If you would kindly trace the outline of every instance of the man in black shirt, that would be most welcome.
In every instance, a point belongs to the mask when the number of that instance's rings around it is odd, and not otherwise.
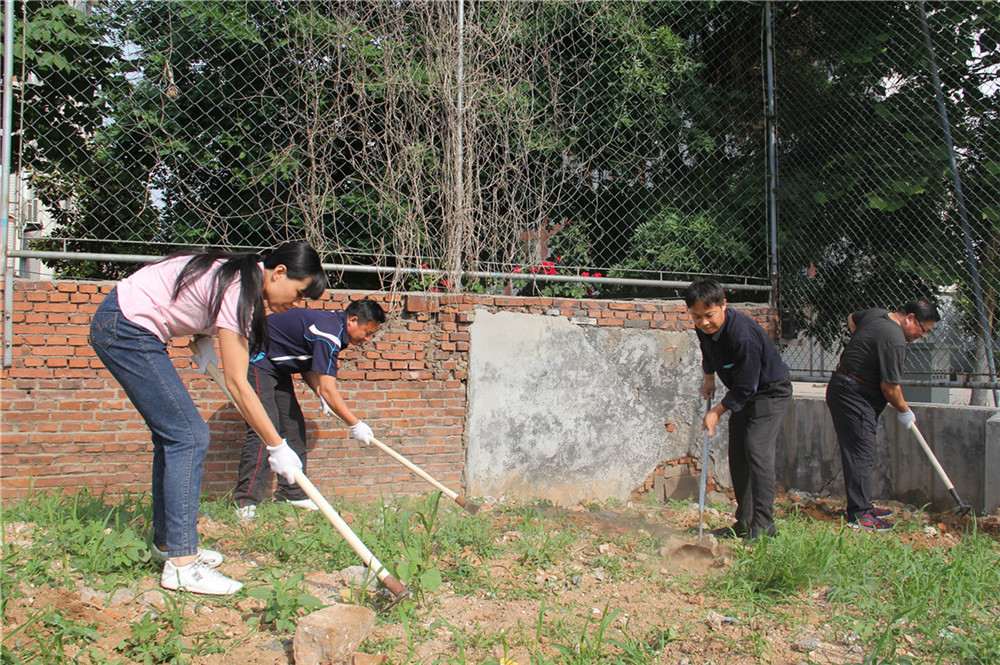
[[[704,380],[701,389],[702,398],[708,399],[715,391],[715,374],[719,376],[729,392],[704,416],[703,427],[712,435],[722,413],[731,412],[729,427],[729,466],[738,507],[735,525],[712,532],[718,536],[737,536],[753,540],[762,535],[774,536],[773,508],[775,492],[775,456],[777,436],[792,398],[789,370],[772,341],[757,322],[740,312],[728,310],[724,289],[717,281],[709,279],[693,283],[685,290],[684,298],[696,330],[703,357]]]
[[[898,312],[889,312],[883,309],[872,309],[855,312],[848,316],[848,326],[852,334],[827,388],[826,398],[840,446],[847,501],[846,509],[848,524],[854,528],[884,531],[892,527],[883,518],[891,516],[893,511],[874,507],[870,499],[870,482],[876,447],[877,419],[888,403],[896,409],[898,420],[907,428],[916,421],[905,400],[899,382],[902,377],[907,342],[919,339],[931,331],[940,317],[934,304],[924,300],[909,301]]]

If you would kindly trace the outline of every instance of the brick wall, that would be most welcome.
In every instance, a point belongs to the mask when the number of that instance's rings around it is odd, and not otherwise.
[[[15,281],[13,285],[13,365],[0,373],[0,500],[9,501],[25,496],[31,488],[75,490],[84,484],[97,491],[149,491],[151,454],[148,431],[118,385],[96,357],[87,340],[90,317],[114,284],[65,281],[47,282]],[[675,330],[691,328],[683,304],[672,301],[621,302],[473,295],[351,293],[331,290],[323,301],[308,306],[339,310],[352,298],[373,297],[390,312],[390,320],[371,346],[342,352],[338,384],[352,410],[373,427],[377,436],[446,485],[462,494],[469,330],[477,308],[566,317],[583,325]],[[425,493],[432,488],[379,450],[355,444],[344,426],[320,415],[317,400],[301,382],[297,390],[307,418],[309,476],[322,493],[371,500],[383,494]],[[186,338],[171,343],[171,354],[212,432],[212,444],[205,464],[204,491],[217,496],[232,490],[246,425],[215,384],[190,366]],[[774,335],[778,318],[768,306],[744,309]]]

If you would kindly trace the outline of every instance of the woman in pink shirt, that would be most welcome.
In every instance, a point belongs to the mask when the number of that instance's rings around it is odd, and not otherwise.
[[[165,588],[221,596],[236,592],[243,586],[214,569],[223,561],[220,553],[198,547],[197,518],[204,459],[210,440],[208,428],[167,354],[167,344],[174,337],[195,336],[201,351],[193,357],[203,371],[207,363],[216,361],[213,336],[218,336],[227,386],[244,417],[267,444],[272,470],[292,481],[296,469],[301,469],[301,462],[277,431],[247,379],[249,357],[268,346],[265,306],[274,312],[286,312],[307,297],[319,298],[328,286],[318,253],[306,243],[290,242],[263,256],[217,252],[175,255],[145,267],[120,282],[101,303],[91,323],[90,340],[99,358],[120,384],[151,430],[153,445],[152,495],[154,535],[151,554],[165,561],[160,584]]]

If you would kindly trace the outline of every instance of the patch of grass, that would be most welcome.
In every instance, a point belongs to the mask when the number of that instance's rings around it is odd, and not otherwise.
[[[796,602],[800,594],[814,588],[825,589],[825,598],[845,609],[843,620],[866,641],[871,653],[869,663],[893,663],[902,649],[944,662],[983,665],[1000,661],[1000,567],[997,563],[1000,548],[994,540],[976,533],[953,548],[914,549],[892,534],[860,532],[804,521],[788,520],[778,538],[762,540],[756,547],[737,550],[734,568],[710,585],[711,589],[730,599],[755,603]]]
[[[236,536],[237,547],[244,550],[266,553],[282,563],[294,562],[296,566],[324,569],[330,567],[335,569],[342,568],[355,562],[356,556],[350,546],[336,531],[326,518],[316,512],[306,512],[287,505],[264,502],[258,508],[258,514],[251,528],[245,528]]]
[[[602,569],[609,581],[619,580],[625,577],[626,569],[625,562],[620,556],[608,555],[599,555],[592,559],[590,563],[593,569]]]
[[[21,548],[5,542],[2,547],[3,573],[0,577],[0,611],[5,613],[11,599],[24,597],[24,590],[31,587],[44,585],[61,586],[66,580],[68,574],[64,566],[54,567],[48,558],[33,555],[33,548]]]
[[[672,498],[667,500],[666,505],[668,509],[674,512],[681,512],[686,511],[692,504],[692,499],[678,499]],[[693,503],[697,503],[696,499]]]
[[[147,539],[149,506],[147,497],[131,494],[113,498],[103,493],[95,495],[85,488],[72,496],[55,493],[33,493],[24,501],[4,510],[4,522],[28,522],[36,525],[32,535],[32,552],[45,552],[45,557],[36,557],[40,561],[61,561],[58,569],[50,563],[47,571],[33,565],[30,572],[45,578],[45,582],[67,586],[72,584],[68,572],[71,568],[83,576],[87,583],[103,589],[112,588],[121,582],[114,577],[121,576],[132,579],[143,572],[140,565],[150,560]]]
[[[644,506],[651,507],[657,507],[662,505],[661,499],[657,496],[655,492],[650,491],[645,493],[641,497],[640,501]]]
[[[617,583],[648,575],[650,564],[637,563],[634,552],[657,552],[662,544],[639,520],[620,519],[610,540],[602,531],[609,522],[540,505],[509,505],[471,516],[436,494],[394,498],[360,506],[339,503],[337,509],[353,515],[352,528],[374,554],[423,601],[410,601],[379,617],[380,625],[396,625],[396,637],[373,640],[368,650],[387,652],[394,663],[497,664],[515,660],[522,665],[589,664],[654,665],[668,645],[686,631],[684,620],[664,630],[676,616],[634,631],[624,617],[645,605],[636,595],[613,596]],[[957,663],[979,665],[1000,661],[1000,546],[989,537],[965,536],[959,545],[921,550],[907,545],[902,530],[887,534],[860,533],[793,515],[782,523],[779,536],[733,552],[734,566],[725,574],[652,576],[648,592],[667,590],[704,596],[705,604],[754,626],[748,637],[716,635],[705,645],[766,661],[771,655],[765,631],[778,627],[787,632],[815,613],[838,634],[855,631],[870,663]],[[148,529],[148,497],[111,497],[82,493],[78,495],[40,495],[4,510],[3,518],[31,523],[18,531],[26,542],[2,544],[1,609],[24,605],[18,595],[42,584],[70,589],[103,575],[105,587],[129,586],[154,571],[139,535]],[[224,549],[258,553],[267,563],[247,571],[245,593],[220,601],[231,606],[246,595],[263,601],[253,639],[269,633],[282,640],[300,616],[320,605],[306,590],[303,571],[335,571],[361,562],[324,516],[279,504],[264,504],[251,528],[236,524],[229,502],[204,502]],[[238,643],[218,630],[192,635],[184,607],[194,596],[164,593],[166,608],[127,625],[116,651],[101,653],[87,626],[49,609],[15,622],[2,642],[4,663],[47,663],[200,662],[206,655],[236,648]],[[441,612],[446,596],[436,592],[439,586],[486,603],[500,599],[540,608],[535,621],[477,626]],[[105,548],[125,546],[133,551],[120,559],[85,547],[88,538]],[[595,586],[585,571],[602,568],[605,581]],[[427,645],[441,642],[441,652],[427,656]],[[640,530],[621,533],[618,527],[638,524]],[[79,645],[71,658],[61,644]],[[689,517],[689,502],[683,502],[681,519]],[[623,607],[603,603],[621,596]]]
[[[532,654],[532,662],[541,665],[590,665],[597,663],[612,665],[654,665],[659,662],[660,654],[669,642],[679,639],[679,635],[672,629],[652,629],[643,637],[636,637],[629,634],[627,621],[620,630],[612,627],[621,611],[606,605],[598,619],[589,614],[580,630],[553,637],[552,648],[558,655],[555,659],[543,654]]]
[[[168,619],[148,611],[140,620],[130,626],[130,634],[116,646],[115,650],[131,660],[146,663],[173,663],[177,665],[185,665],[190,662],[187,658],[191,651],[183,639],[182,628],[172,623]]]
[[[515,512],[510,528],[519,533],[519,538],[511,543],[509,547],[518,554],[518,563],[527,570],[550,568],[554,561],[572,549],[572,547],[579,539],[577,531],[568,527],[557,518],[546,517],[537,509],[530,507]]]

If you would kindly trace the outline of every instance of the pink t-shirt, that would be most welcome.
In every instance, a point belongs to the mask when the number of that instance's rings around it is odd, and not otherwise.
[[[119,306],[123,314],[132,322],[154,333],[165,343],[173,338],[200,334],[215,335],[219,327],[237,332],[245,337],[249,331],[240,328],[237,310],[241,289],[240,278],[234,279],[225,292],[219,314],[213,322],[209,315],[209,303],[213,292],[212,283],[214,274],[223,261],[216,261],[213,267],[180,293],[175,301],[170,300],[177,277],[192,256],[182,256],[144,267],[123,280],[117,286]],[[263,273],[264,267],[262,262],[259,266]]]

